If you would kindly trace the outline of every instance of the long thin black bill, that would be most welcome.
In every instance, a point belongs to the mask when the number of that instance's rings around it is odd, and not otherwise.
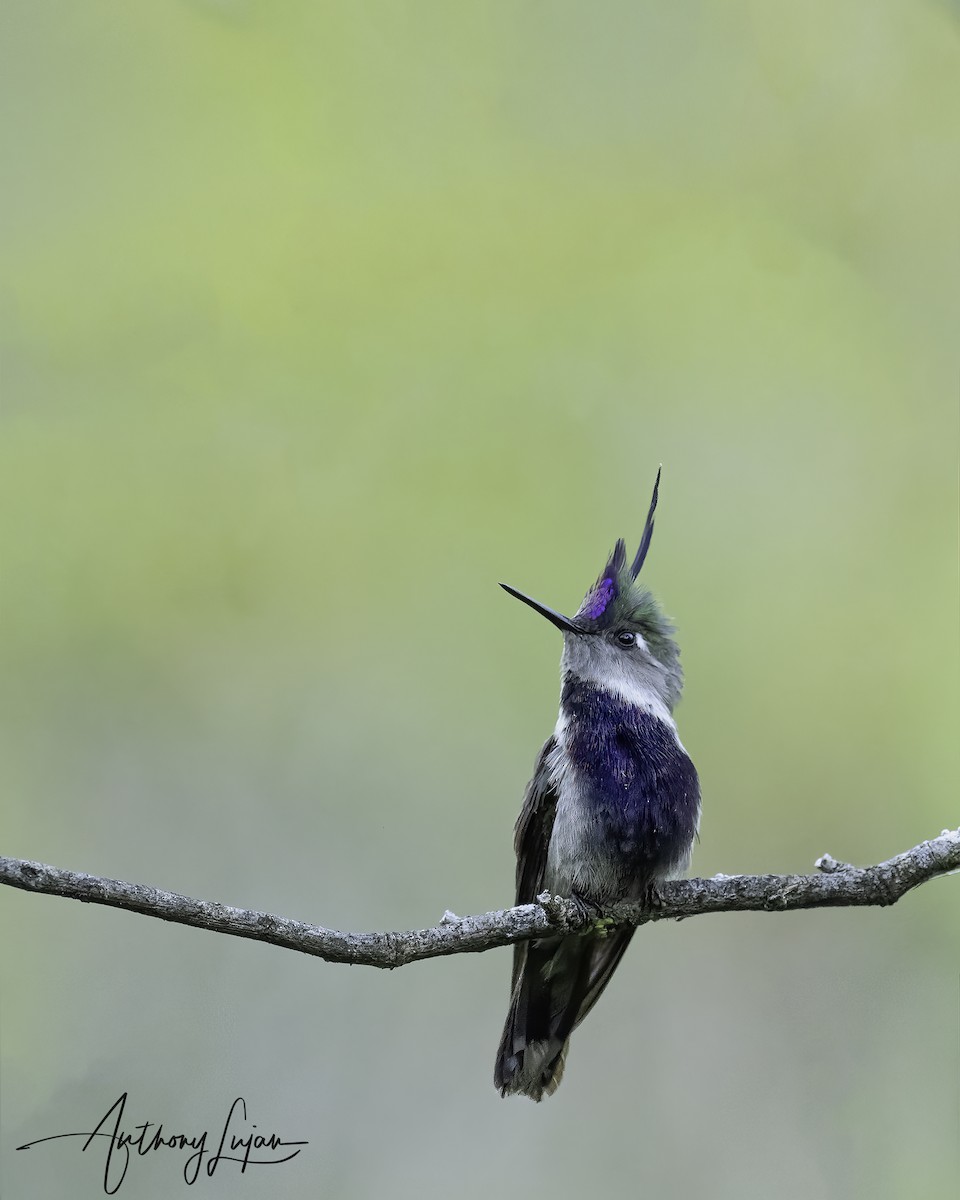
[[[576,623],[569,618],[524,594],[507,584],[501,582],[500,586],[511,595],[523,602],[562,630],[575,633],[582,633],[583,631]]]

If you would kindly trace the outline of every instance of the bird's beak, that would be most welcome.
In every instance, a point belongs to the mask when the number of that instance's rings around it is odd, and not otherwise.
[[[499,585],[511,595],[518,599],[533,609],[563,631],[579,634],[586,632],[569,618],[524,594],[509,585],[503,583]]]

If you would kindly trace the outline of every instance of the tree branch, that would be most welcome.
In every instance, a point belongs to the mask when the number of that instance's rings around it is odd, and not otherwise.
[[[537,937],[581,931],[602,915],[618,923],[637,925],[656,920],[685,918],[706,913],[741,911],[781,911],[819,907],[890,905],[915,887],[939,875],[960,870],[960,828],[923,843],[878,865],[859,869],[825,855],[817,861],[818,875],[721,876],[673,881],[661,885],[661,904],[653,911],[634,904],[611,905],[598,914],[587,914],[574,902],[544,893],[536,903],[476,916],[458,917],[448,913],[434,928],[406,932],[349,934],[272,915],[189,898],[172,892],[66,870],[26,860],[0,857],[0,882],[19,889],[110,906],[215,932],[261,941],[335,962],[390,968],[428,958],[466,952],[479,952]]]

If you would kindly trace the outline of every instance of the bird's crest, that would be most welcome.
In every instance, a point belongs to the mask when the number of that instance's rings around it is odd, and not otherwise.
[[[641,622],[652,599],[647,590],[636,582],[648,552],[652,538],[660,478],[659,469],[639,546],[631,564],[627,567],[627,554],[624,539],[618,539],[607,563],[597,581],[587,594],[573,620],[599,631],[621,622]]]

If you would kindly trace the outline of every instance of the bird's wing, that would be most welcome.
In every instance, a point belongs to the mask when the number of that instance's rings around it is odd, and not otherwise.
[[[551,780],[548,759],[555,746],[555,737],[550,737],[544,745],[537,761],[534,774],[527,787],[521,812],[516,823],[514,843],[517,857],[516,878],[516,901],[518,905],[534,902],[543,889],[548,849],[556,812],[557,792]],[[522,971],[526,960],[528,943],[523,942],[515,944],[512,982],[513,987]]]
[[[551,736],[543,746],[535,768],[534,774],[527,787],[521,812],[516,823],[514,843],[517,857],[516,884],[516,904],[533,903],[542,891],[549,844],[556,812],[557,794],[551,780],[548,759],[555,746],[555,738]]]

